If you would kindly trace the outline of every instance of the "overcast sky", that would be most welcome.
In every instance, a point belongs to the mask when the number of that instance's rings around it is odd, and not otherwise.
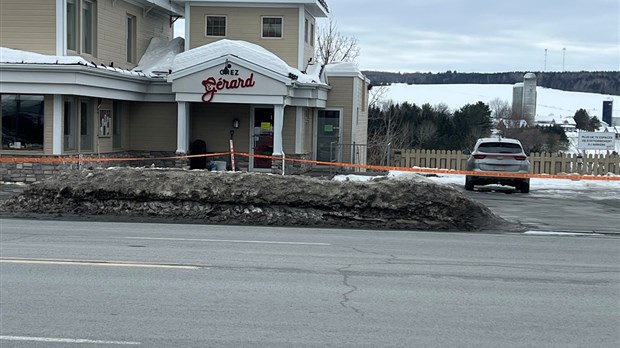
[[[620,70],[620,0],[371,0],[327,0],[341,34],[358,37],[361,54],[358,60],[361,69],[412,72],[440,72],[450,70],[464,72],[541,71],[545,69],[545,49],[547,49],[547,71],[572,70]],[[563,48],[566,48],[564,65],[563,63]]]
[[[444,72],[448,70],[467,72],[545,71],[545,50],[547,48],[546,71],[620,70],[620,0],[381,0],[326,0],[342,35],[357,37],[362,54],[357,60],[362,70],[374,70],[410,72]]]

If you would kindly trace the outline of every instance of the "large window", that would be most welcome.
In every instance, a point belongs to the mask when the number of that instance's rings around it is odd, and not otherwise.
[[[67,0],[66,17],[66,33],[67,49],[81,53],[95,55],[96,24],[96,2],[93,0]]]
[[[76,0],[67,0],[67,50],[77,51],[77,28],[78,16]]]
[[[222,37],[226,36],[226,16],[206,16],[206,36],[213,36]]]
[[[126,44],[127,58],[127,62],[132,63],[136,63],[136,43],[137,39],[136,28],[136,17],[132,15],[127,15],[126,20]]]
[[[76,135],[77,127],[77,106],[73,97],[64,101],[63,116],[63,142],[65,151],[73,151],[77,150],[77,139]]]
[[[64,100],[63,117],[63,147],[65,151],[93,151],[95,122],[94,111],[95,107],[92,99],[88,98],[68,98]]]
[[[94,116],[93,107],[92,103],[90,99],[81,99],[80,102],[80,151],[86,151],[93,150],[93,134]]]
[[[1,95],[2,125],[2,148],[13,150],[43,150],[44,128],[44,97],[32,95],[8,95]]]
[[[283,26],[283,17],[262,17],[262,38],[282,38]]]

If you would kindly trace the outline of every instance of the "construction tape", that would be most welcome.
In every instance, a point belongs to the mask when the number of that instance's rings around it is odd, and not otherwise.
[[[120,158],[98,157],[85,158],[73,157],[0,157],[0,163],[78,163],[111,162],[146,161],[159,160],[173,160],[205,157],[205,158],[231,155],[248,157],[249,158],[261,158],[279,161],[303,163],[344,168],[351,168],[382,171],[401,171],[425,174],[468,175],[474,176],[520,178],[559,179],[573,180],[620,181],[620,175],[602,175],[554,174],[513,173],[495,172],[473,171],[416,167],[412,168],[389,166],[355,164],[347,163],[321,161],[298,159],[291,159],[283,157],[236,152],[221,152],[215,153],[195,155],[184,155],[164,157],[134,157]]]

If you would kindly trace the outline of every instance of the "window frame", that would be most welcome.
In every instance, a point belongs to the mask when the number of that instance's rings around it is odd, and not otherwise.
[[[264,39],[283,39],[284,37],[284,16],[261,16],[261,38]],[[279,26],[280,24],[280,36],[266,36],[265,33],[265,20],[268,19],[279,19],[280,21]],[[273,24],[268,24],[271,25]]]
[[[80,49],[81,53],[90,55],[95,56],[96,20],[96,2],[92,0],[81,0],[80,17],[80,43],[81,41]],[[88,7],[84,4],[89,4],[89,8],[90,12],[86,13]],[[88,21],[85,21],[86,17],[90,17]]]
[[[78,32],[79,17],[78,13],[79,9],[79,4],[80,0],[67,0],[66,17],[66,37],[65,37],[67,49],[68,50],[77,52],[78,48]]]
[[[13,103],[15,108],[14,113],[10,114],[2,111],[2,135],[0,136],[2,144],[0,150],[19,151],[36,151],[43,152],[45,145],[45,96],[37,94],[20,94],[6,93],[0,95],[0,100],[3,110],[8,109],[9,103]],[[3,135],[10,130],[15,132],[13,137]],[[29,124],[24,121],[20,122],[21,119],[36,121]],[[33,133],[32,131],[34,127],[39,128],[39,132]],[[27,142],[22,140],[37,140],[37,142]],[[15,122],[7,122],[12,118]],[[30,147],[26,147],[27,144],[34,145]],[[28,112],[36,110],[39,112]],[[7,141],[7,145],[5,148],[5,141]],[[15,129],[10,129],[11,125]],[[9,142],[12,137],[13,141]],[[19,148],[15,147],[19,144]]]
[[[222,38],[227,37],[228,29],[228,20],[227,15],[222,15],[209,14],[205,15],[205,31],[204,33],[205,37],[213,37]],[[223,18],[224,20],[224,24],[223,28],[224,32],[223,35],[209,34],[209,17],[216,18]],[[211,28],[216,29],[216,26]]]
[[[137,64],[136,44],[137,46],[137,17],[127,12],[126,17],[126,32],[125,30],[126,38],[126,58],[128,63]]]

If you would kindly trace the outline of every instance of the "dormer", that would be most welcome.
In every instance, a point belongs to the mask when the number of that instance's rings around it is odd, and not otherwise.
[[[185,19],[185,42],[187,50],[223,39],[246,41],[261,46],[275,54],[291,66],[303,71],[314,58],[316,31],[316,19],[326,17],[328,13],[327,3],[323,0],[259,0],[255,1],[241,0],[213,0],[209,1],[179,0],[173,0],[174,3],[185,5],[186,12]]]

